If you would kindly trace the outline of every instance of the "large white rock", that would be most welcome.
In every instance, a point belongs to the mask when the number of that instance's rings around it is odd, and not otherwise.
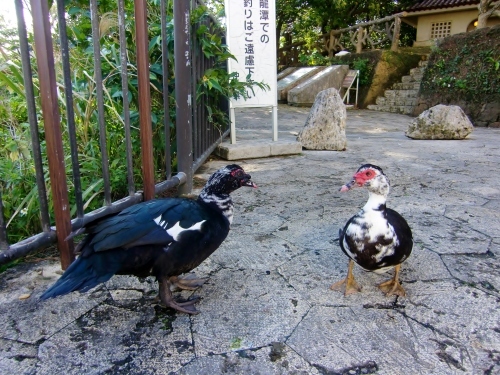
[[[304,127],[297,138],[304,148],[315,150],[332,150],[336,151],[345,150],[347,144],[345,132],[346,117],[346,109],[337,89],[333,88],[329,88],[318,93],[308,116]]]
[[[439,104],[423,112],[416,118],[412,121],[405,133],[407,137],[415,139],[435,139],[439,140],[452,139],[463,139],[469,135],[473,130],[473,126],[469,119],[459,106],[451,105],[445,105]]]

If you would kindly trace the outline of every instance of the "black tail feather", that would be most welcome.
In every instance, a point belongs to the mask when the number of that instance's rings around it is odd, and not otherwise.
[[[79,256],[68,268],[61,277],[61,278],[41,295],[40,299],[44,300],[76,291],[85,292],[101,283],[108,281],[118,270],[119,267],[114,267],[115,269],[107,267],[106,271],[102,273],[102,267],[95,267],[101,263],[99,257],[94,256],[86,257]]]

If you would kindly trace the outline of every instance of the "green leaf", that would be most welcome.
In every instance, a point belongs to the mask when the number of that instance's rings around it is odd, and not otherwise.
[[[211,83],[212,87],[213,87],[219,91],[219,92],[223,93],[223,90],[218,81],[214,79],[210,79],[209,82]]]
[[[153,37],[149,43],[149,45],[148,50],[150,51],[156,46],[160,46],[161,44],[161,36],[158,35],[158,36]]]
[[[18,84],[17,84],[13,81],[2,71],[0,71],[0,82],[2,82],[7,86],[13,91],[19,95],[22,96],[24,96],[24,92],[23,91],[19,86]]]

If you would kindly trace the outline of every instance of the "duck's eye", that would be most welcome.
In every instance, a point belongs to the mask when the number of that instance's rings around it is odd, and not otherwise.
[[[237,177],[238,178],[243,177],[244,173],[241,169],[238,169],[233,171],[232,170],[231,174],[233,177]]]
[[[372,177],[373,176],[373,172],[370,170],[366,172],[366,176],[368,177]]]

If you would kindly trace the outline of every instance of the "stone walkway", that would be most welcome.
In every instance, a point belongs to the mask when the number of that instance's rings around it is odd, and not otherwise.
[[[236,210],[231,232],[219,250],[196,270],[198,276],[207,276],[210,280],[193,294],[202,297],[196,307],[202,312],[194,317],[176,313],[153,304],[158,288],[154,280],[120,276],[86,294],[76,293],[41,303],[36,299],[58,276],[58,264],[52,261],[20,265],[0,275],[0,374],[390,374],[500,374],[500,213],[500,130],[478,128],[464,141],[414,141],[403,136],[411,117],[370,111],[349,111],[347,123],[348,148],[345,152],[306,151],[296,156],[244,160],[239,162],[260,188],[238,190],[234,195]],[[403,264],[401,278],[408,297],[385,297],[375,285],[389,277],[355,270],[356,279],[363,287],[362,293],[346,297],[329,289],[330,284],[346,276],[347,262],[336,241],[338,230],[367,200],[367,192],[361,189],[339,194],[338,188],[349,180],[360,164],[368,162],[381,166],[393,184],[387,205],[399,211],[411,225],[416,243],[411,257]],[[280,106],[280,137],[302,128],[309,109]],[[256,109],[237,112],[244,132],[266,133],[265,112]],[[206,163],[199,172],[203,178],[227,161],[215,160]],[[186,299],[191,293],[179,292]],[[26,293],[31,298],[18,299]]]

